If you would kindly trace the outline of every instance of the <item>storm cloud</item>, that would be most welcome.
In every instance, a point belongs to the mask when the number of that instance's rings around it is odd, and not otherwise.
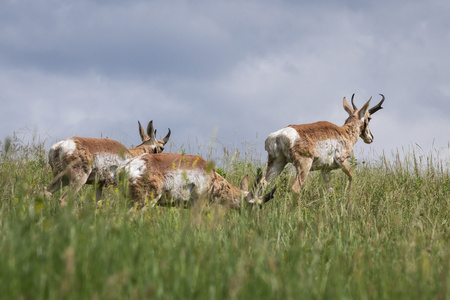
[[[341,125],[346,118],[341,99],[355,94],[356,103],[361,106],[371,97],[374,104],[381,99],[379,93],[386,95],[385,108],[374,116],[371,127],[376,140],[370,146],[358,141],[357,147],[382,153],[417,144],[427,151],[433,148],[449,152],[450,70],[450,20],[447,14],[450,8],[449,1],[382,1],[363,3],[359,1],[145,1],[54,1],[3,1],[0,5],[0,101],[2,108],[0,135],[2,139],[24,128],[31,128],[31,134],[40,134],[50,143],[69,136],[110,137],[129,145],[138,143],[137,120],[145,123],[153,119],[159,134],[165,135],[168,126],[173,130],[171,141],[178,147],[196,139],[207,141],[216,136],[219,146],[248,140],[263,152],[264,139],[269,133],[288,125],[326,120]]]

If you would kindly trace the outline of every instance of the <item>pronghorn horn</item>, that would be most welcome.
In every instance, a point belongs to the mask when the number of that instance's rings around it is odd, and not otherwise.
[[[383,107],[380,106],[383,104],[383,103],[385,99],[384,95],[380,94],[378,95],[382,96],[382,100],[376,105],[373,107],[369,109],[369,113],[372,114],[373,114],[379,110],[383,108]]]
[[[270,200],[274,197],[274,194],[277,188],[277,185],[275,185],[275,186],[270,192],[263,196],[263,200],[262,203],[259,204],[259,208],[262,209],[262,205]]]
[[[156,137],[155,132],[153,128],[153,121],[150,121],[147,127],[147,133],[150,138],[150,141],[155,142],[156,142]]]
[[[262,174],[258,174],[254,183],[252,190],[254,190],[259,186],[260,182],[262,179]],[[258,171],[260,171],[260,168],[258,168]]]
[[[268,202],[270,200],[274,197],[274,194],[277,188],[277,185],[275,185],[275,186],[268,194],[264,195],[264,203]]]
[[[351,99],[351,103],[354,110],[357,110],[357,108],[355,104],[354,103],[354,98],[355,94],[353,94]]]

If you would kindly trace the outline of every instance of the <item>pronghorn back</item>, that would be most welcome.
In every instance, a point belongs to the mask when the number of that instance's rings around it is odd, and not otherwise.
[[[49,163],[55,176],[61,173],[61,176],[78,177],[88,174],[87,183],[93,183],[95,179],[95,175],[97,175],[97,180],[106,187],[114,183],[115,169],[122,164],[128,159],[132,157],[130,151],[122,144],[116,141],[108,139],[82,138],[80,137],[74,137],[60,141],[50,148],[49,155]]]
[[[69,159],[70,157],[74,156],[83,160],[84,161],[89,161],[93,155],[101,153],[117,155],[120,154],[125,158],[131,157],[129,150],[122,144],[116,141],[108,139],[87,138],[77,137],[71,137],[73,138],[66,139],[52,145],[49,152],[49,162],[52,167],[59,160]]]

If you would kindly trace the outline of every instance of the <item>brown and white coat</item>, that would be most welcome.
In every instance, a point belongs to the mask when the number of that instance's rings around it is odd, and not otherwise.
[[[297,173],[297,177],[291,189],[295,192],[299,192],[310,171],[321,170],[325,181],[330,191],[329,180],[329,174],[331,170],[338,169],[342,169],[349,179],[350,185],[349,190],[350,190],[352,178],[352,173],[348,159],[353,155],[353,148],[359,137],[368,144],[373,142],[373,136],[369,128],[369,123],[372,114],[382,108],[381,105],[384,101],[384,96],[380,94],[383,97],[379,104],[369,109],[370,99],[360,110],[355,106],[353,102],[354,93],[352,99],[352,107],[350,107],[345,98],[343,100],[343,106],[349,116],[346,120],[343,126],[338,126],[329,122],[323,121],[310,124],[296,125],[290,125],[269,135],[265,142],[265,148],[268,153],[268,165],[266,174],[261,182],[263,186],[274,180],[283,170],[287,163],[291,163],[295,166]]]
[[[240,189],[229,182],[215,171],[201,156],[162,153],[160,154],[146,154],[132,158],[127,163],[123,168],[124,174],[126,174],[131,198],[136,202],[142,204],[145,199],[148,199],[152,205],[175,206],[189,206],[199,199],[205,199],[209,202],[214,202],[222,204],[232,208],[239,208],[242,202],[250,204],[261,204],[273,197],[275,189],[263,197],[255,198],[252,193],[248,191],[248,177],[244,176]]]
[[[152,121],[147,125],[147,135],[138,121],[139,130],[142,142],[139,146],[129,149],[122,144],[113,140],[105,139],[74,137],[63,140],[51,146],[49,153],[49,161],[54,177],[47,189],[47,194],[52,194],[64,186],[69,185],[69,189],[73,195],[85,184],[97,184],[96,199],[101,200],[103,186],[106,187],[116,184],[116,170],[127,162],[132,157],[146,153],[157,153],[162,152],[170,136],[170,131],[164,139],[157,141],[154,133]],[[61,203],[64,204],[69,191],[66,191],[60,198]]]

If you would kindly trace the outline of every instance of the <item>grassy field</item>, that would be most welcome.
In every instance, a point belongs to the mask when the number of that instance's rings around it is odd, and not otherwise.
[[[347,179],[340,170],[332,175],[333,194],[327,194],[319,173],[310,173],[299,199],[294,199],[288,187],[293,178],[293,171],[288,167],[279,179],[275,198],[262,209],[234,211],[215,205],[206,206],[199,210],[155,207],[136,214],[128,213],[129,207],[118,188],[105,191],[105,199],[100,206],[94,202],[94,187],[85,187],[67,207],[59,207],[57,193],[53,199],[43,199],[43,189],[51,180],[51,172],[47,162],[47,154],[43,144],[23,145],[14,138],[1,142],[0,168],[0,299],[316,299],[450,299],[450,197],[449,162],[412,151],[396,157],[375,157],[364,163],[353,159],[354,183],[349,199],[346,194]],[[216,162],[227,179],[237,185],[246,173],[254,180],[257,167],[264,167],[264,163],[248,154],[238,156],[233,149],[224,149],[222,157]]]

